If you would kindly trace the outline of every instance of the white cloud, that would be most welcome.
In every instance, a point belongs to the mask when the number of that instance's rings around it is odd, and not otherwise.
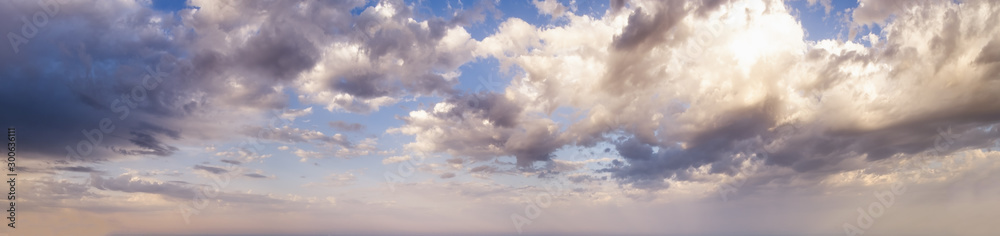
[[[300,162],[305,162],[310,158],[316,159],[325,157],[325,155],[319,152],[302,150],[303,149],[298,149],[292,153],[299,157],[301,157]]]
[[[234,148],[228,151],[216,152],[214,156],[224,157],[244,163],[260,162],[261,161],[272,156],[271,154],[258,153],[246,148]]]
[[[553,17],[559,17],[563,15],[567,11],[566,7],[556,0],[541,0],[543,1],[535,0],[531,1],[538,10],[540,14],[549,15]]]
[[[312,114],[312,107],[307,107],[309,108],[301,109],[288,109],[281,114],[280,117],[287,120],[294,121],[296,118],[307,115]]]
[[[346,147],[348,146],[342,147],[336,151],[336,156],[346,158],[352,157],[368,155],[374,153],[377,149],[377,138],[367,138],[363,140],[352,146]]]
[[[533,161],[548,161],[552,153],[559,148],[607,143],[615,145],[625,162],[607,169],[617,180],[640,188],[657,189],[694,178],[702,167],[711,173],[732,175],[740,154],[770,153],[765,165],[806,173],[835,173],[861,168],[860,163],[929,151],[940,128],[951,127],[968,137],[957,142],[960,147],[984,147],[999,135],[974,129],[996,123],[1000,105],[986,101],[1000,100],[997,85],[986,82],[998,70],[988,46],[1000,36],[1000,30],[985,23],[1000,14],[990,2],[906,2],[909,11],[881,10],[859,19],[868,5],[855,12],[857,25],[879,20],[884,11],[898,15],[877,35],[866,36],[873,46],[830,40],[805,42],[803,28],[781,1],[755,1],[719,2],[720,6],[682,7],[677,2],[633,2],[628,14],[607,15],[600,19],[569,15],[564,26],[538,28],[514,17],[501,24],[496,33],[483,39],[476,50],[478,56],[497,58],[502,67],[517,66],[511,82],[501,94],[455,96],[405,117],[406,125],[388,131],[413,135],[417,140],[405,146],[412,151],[428,153],[441,152],[484,159],[500,156],[516,156],[519,167],[531,166]],[[566,122],[554,123],[552,114],[555,109],[569,109],[576,113]],[[878,9],[902,9],[890,1]]]
[[[306,187],[313,187],[317,186],[324,187],[339,187],[353,184],[357,181],[357,177],[353,171],[350,171],[342,173],[333,173],[325,177],[323,182],[313,182],[307,183],[302,186]]]
[[[388,157],[382,160],[382,163],[387,165],[389,164],[398,163],[406,161],[411,160],[411,157],[408,155],[404,155],[400,156],[396,156]]]

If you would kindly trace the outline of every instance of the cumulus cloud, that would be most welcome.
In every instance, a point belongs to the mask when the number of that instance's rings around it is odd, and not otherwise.
[[[401,118],[407,123],[402,127],[387,131],[415,135],[417,141],[406,145],[410,150],[421,152],[446,152],[453,155],[474,157],[483,160],[498,156],[515,156],[520,167],[529,167],[536,161],[548,161],[551,157],[550,153],[567,142],[565,138],[558,135],[558,125],[550,119],[524,114],[522,105],[508,97],[493,93],[477,93],[453,97],[444,102],[436,104],[432,110],[420,110],[411,112],[409,116]]]
[[[455,95],[424,110],[414,111],[402,118],[406,125],[390,131],[414,135],[417,141],[406,145],[411,150],[485,159],[500,156],[516,156],[518,166],[531,166],[534,161],[548,161],[555,149],[611,143],[622,158],[602,170],[623,183],[643,189],[663,189],[672,181],[697,181],[704,174],[736,174],[736,168],[752,157],[765,157],[763,164],[791,170],[801,176],[821,176],[865,167],[865,163],[898,157],[904,159],[930,151],[945,137],[952,144],[945,152],[986,147],[1000,137],[991,127],[1000,120],[997,88],[993,46],[1000,32],[988,23],[1000,13],[989,1],[942,2],[930,1],[880,2],[881,6],[865,5],[855,10],[855,24],[866,24],[884,19],[886,13],[896,15],[867,46],[851,41],[806,41],[800,24],[781,1],[713,1],[700,3],[635,1],[618,15],[610,14],[598,19],[567,13],[568,25],[540,29],[517,19],[508,19],[496,33],[480,41],[476,55],[495,58],[518,69],[503,93]],[[566,107],[580,114],[568,121],[553,122],[553,110]]]
[[[366,9],[364,1],[306,2],[260,2],[192,1],[187,4],[195,7],[172,12],[154,11],[144,2],[117,2],[97,5],[76,1],[48,1],[41,3],[17,1],[3,3],[0,13],[4,18],[0,31],[21,34],[22,24],[19,18],[38,12],[51,15],[45,25],[25,41],[7,42],[0,55],[6,63],[0,67],[1,87],[22,88],[0,95],[0,105],[19,112],[19,116],[3,116],[0,122],[35,131],[24,134],[25,138],[49,141],[25,143],[23,150],[43,158],[91,161],[138,155],[171,156],[182,146],[206,139],[220,139],[247,134],[246,126],[257,126],[270,118],[290,121],[313,112],[312,108],[288,109],[288,92],[296,93],[300,101],[338,111],[369,112],[408,96],[444,95],[453,93],[457,67],[472,59],[475,42],[462,26],[480,21],[493,5],[485,3],[447,19],[434,17],[418,21],[403,1],[383,1]],[[105,118],[111,122],[102,133],[101,126]],[[41,84],[63,84],[67,86],[50,87]]]
[[[857,8],[853,10],[853,22],[863,25],[870,24],[884,24],[886,19],[893,15],[900,13],[908,7],[918,5],[917,1],[912,1],[890,0],[881,1],[859,0]]]
[[[280,117],[287,120],[294,121],[296,118],[307,115],[312,114],[312,107],[307,107],[309,108],[301,109],[288,109],[281,114]]]
[[[300,162],[304,162],[308,160],[310,158],[316,159],[325,157],[325,155],[319,152],[303,150],[302,149],[298,149],[292,153],[299,157],[301,157]]]
[[[538,9],[541,14],[549,15],[553,17],[559,17],[563,15],[568,9],[563,5],[559,2],[555,0],[542,0],[544,1],[533,0],[532,2],[534,6]]]
[[[288,143],[304,143],[313,142],[330,147],[339,146],[349,146],[352,144],[341,134],[327,135],[319,131],[296,128],[287,126],[269,128],[263,127],[251,127],[246,130],[248,135],[257,134],[257,137],[264,139]]]
[[[328,123],[328,125],[339,131],[346,132],[359,132],[363,130],[364,130],[365,126],[363,124],[357,123],[350,123],[342,121],[332,121]]]
[[[340,30],[349,33],[349,37],[338,37],[317,48],[324,55],[296,81],[299,99],[313,103],[326,104],[326,109],[356,112],[369,112],[396,102],[404,94],[423,95],[444,95],[454,93],[453,87],[457,82],[451,74],[461,65],[474,58],[471,52],[477,42],[460,26],[482,19],[481,12],[489,7],[478,7],[460,14],[449,20],[435,18],[424,21],[411,21],[413,12],[400,1],[381,1],[376,6],[363,10],[351,23]]]

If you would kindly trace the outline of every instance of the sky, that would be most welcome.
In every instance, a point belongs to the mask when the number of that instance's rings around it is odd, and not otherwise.
[[[794,235],[997,235],[1000,215],[1000,69],[1000,2],[985,0],[796,0],[583,1],[577,0],[467,1],[276,1],[14,0],[0,2],[0,97],[0,124],[16,130],[15,154],[16,196],[15,226],[0,229],[0,235]]]

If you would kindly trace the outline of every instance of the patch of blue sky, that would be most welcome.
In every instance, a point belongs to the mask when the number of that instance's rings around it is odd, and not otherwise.
[[[830,3],[832,7],[829,13],[826,12],[825,6],[819,3],[811,5],[805,0],[799,0],[785,3],[794,11],[791,13],[797,17],[806,32],[805,39],[811,41],[818,41],[826,39],[845,41],[850,31],[850,26],[849,22],[852,12],[850,11],[858,6],[858,2],[849,0],[841,1],[835,0]]]
[[[502,93],[509,84],[512,73],[501,73],[499,62],[494,58],[481,58],[465,64],[460,67],[461,75],[458,77],[459,83],[455,88],[466,93],[491,92],[498,93]]]
[[[358,16],[367,9],[367,8],[376,6],[378,3],[378,1],[373,1],[369,0],[367,1],[366,1],[364,6],[351,9],[350,12],[353,16]]]
[[[585,0],[577,1],[571,1],[559,0],[566,6],[571,6],[565,2],[574,2],[576,7],[574,14],[579,15],[584,15],[599,19],[602,18],[609,8],[610,7],[609,2],[611,1],[589,1]]]
[[[476,4],[486,4],[489,2],[453,0],[438,1],[416,0],[405,0],[406,5],[412,7],[414,17],[416,21],[423,21],[432,18],[439,17],[445,20],[451,20],[458,12],[463,11],[471,10],[475,9]],[[484,17],[483,22],[476,22],[464,27],[474,39],[481,40],[487,36],[493,34],[499,22],[494,18],[501,17],[492,15],[490,11],[483,11]]]
[[[188,8],[193,8],[192,6],[188,6],[187,0],[153,0],[151,6],[152,9],[161,11],[170,12],[176,12],[183,9]]]
[[[560,106],[555,109],[549,116],[555,123],[559,124],[559,131],[564,132],[570,127],[586,117],[587,113],[586,111],[566,106]]]
[[[499,1],[495,6],[499,14],[488,11],[483,12],[484,16],[483,21],[463,27],[469,32],[473,39],[481,40],[496,33],[499,25],[512,18],[518,18],[532,25],[558,25],[568,23],[563,20],[555,19],[551,16],[541,14],[531,0],[515,0],[511,1]],[[432,1],[408,0],[407,4],[413,6],[417,20],[423,20],[430,17],[441,17],[448,20],[458,11],[474,9],[477,4],[487,3],[480,1],[457,0],[439,1]],[[578,7],[578,15],[584,14],[599,17],[606,11],[608,2],[604,1],[580,1],[575,3]],[[570,11],[575,1],[567,0],[558,1]]]
[[[549,19],[549,17],[544,15],[539,14],[538,10],[530,0],[520,0],[516,1],[500,1],[496,7],[502,14],[501,19],[492,18],[488,18],[483,26],[479,27],[473,27],[470,31],[474,38],[479,40],[495,33],[501,23],[505,22],[511,18],[518,18],[532,25],[544,25]]]

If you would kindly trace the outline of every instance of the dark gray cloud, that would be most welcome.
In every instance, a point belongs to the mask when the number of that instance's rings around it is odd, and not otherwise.
[[[362,131],[366,128],[363,124],[357,123],[352,123],[341,121],[332,121],[328,123],[328,125],[337,130],[343,132],[358,132]]]
[[[609,9],[612,14],[613,15],[623,10],[623,9],[626,5],[627,1],[625,0],[610,0],[610,5]]]
[[[557,124],[547,119],[524,119],[523,105],[497,94],[484,92],[450,97],[444,102],[424,111],[428,116],[412,117],[400,117],[407,124],[403,127],[390,132],[401,132],[418,136],[417,140],[425,140],[428,151],[439,152],[448,152],[454,155],[472,157],[483,160],[499,156],[515,156],[519,168],[529,168],[536,162],[543,162],[551,160],[551,153],[566,143],[565,139],[552,129]],[[442,126],[455,127],[443,131],[436,128]]]
[[[976,59],[976,63],[986,64],[990,64],[1000,62],[1000,39],[993,39],[988,44],[983,47]]]
[[[450,173],[445,173],[440,175],[439,177],[442,179],[447,179],[452,178],[456,176],[456,174],[454,173],[448,172]]]
[[[652,12],[648,9],[636,8],[628,18],[628,23],[625,27],[620,35],[615,36],[614,47],[616,50],[627,51],[635,51],[648,49],[664,42],[668,36],[667,33],[672,28],[687,14],[681,6],[673,5],[669,2],[665,2],[659,5],[657,9]]]
[[[0,4],[0,31],[22,35],[22,19],[39,13],[48,15],[48,21],[32,30],[25,41],[12,44],[6,40],[1,49],[0,87],[19,88],[0,95],[0,106],[18,111],[18,115],[0,117],[0,123],[30,131],[22,134],[25,139],[47,141],[24,143],[22,150],[39,158],[63,161],[93,161],[110,160],[129,155],[152,156],[171,156],[183,145],[202,139],[233,137],[247,126],[245,117],[262,117],[268,109],[284,109],[288,103],[287,91],[295,90],[303,95],[304,101],[326,105],[331,109],[367,112],[392,103],[395,99],[412,94],[424,95],[453,93],[454,80],[445,79],[441,73],[453,70],[472,58],[469,44],[441,45],[449,31],[481,20],[493,4],[483,4],[467,11],[460,11],[448,20],[433,17],[425,22],[409,22],[413,15],[402,1],[382,2],[392,17],[383,17],[374,7],[362,9],[360,16],[350,12],[366,5],[364,1],[302,2],[203,2],[204,6],[172,12],[155,11],[141,4],[112,3],[99,5],[74,1],[50,1],[58,4],[39,6],[37,2],[9,1]],[[346,48],[332,45],[351,45],[359,47],[358,58],[330,58],[323,55],[341,55],[326,51]],[[338,92],[358,100],[342,101],[317,97],[325,92]],[[330,73],[307,77],[316,66],[328,66]],[[100,132],[100,124],[106,119],[110,121],[107,132]],[[324,85],[320,87],[298,87],[306,84]],[[292,83],[301,79],[316,83]],[[347,145],[345,140],[326,140]],[[223,124],[219,120],[237,121]],[[251,34],[244,29],[257,29]],[[431,27],[420,27],[427,22]]]
[[[682,180],[687,180],[684,171],[692,167],[697,167],[720,161],[742,152],[754,153],[754,148],[759,146],[761,135],[767,133],[767,129],[775,125],[773,114],[767,113],[766,105],[762,105],[734,111],[724,117],[715,128],[703,130],[692,135],[687,141],[684,148],[676,144],[672,145],[656,143],[645,143],[635,138],[619,141],[616,145],[617,152],[630,164],[613,170],[614,177],[629,181],[648,182],[647,185],[662,182],[655,180],[673,177]],[[713,172],[721,172],[728,169],[713,169]],[[654,146],[659,148],[656,152],[652,151]]]
[[[180,22],[147,9],[131,11],[136,21],[122,21],[113,28],[113,22],[127,6],[119,4],[108,4],[98,8],[88,3],[68,1],[50,1],[52,11],[48,21],[27,41],[13,45],[5,43],[0,52],[0,59],[6,62],[0,65],[0,86],[17,89],[0,95],[0,105],[20,112],[17,116],[0,116],[0,123],[32,131],[23,133],[23,138],[31,140],[46,140],[46,142],[26,142],[21,150],[44,159],[56,159],[62,161],[83,160],[87,161],[112,159],[120,154],[138,154],[169,155],[175,148],[160,142],[159,135],[178,137],[173,128],[150,126],[163,120],[183,117],[184,113],[174,107],[175,95],[165,91],[179,86],[174,79],[181,74],[174,70],[177,43],[167,40],[168,35],[151,34],[143,29],[179,27]],[[33,2],[9,1],[1,4],[0,14],[9,19],[0,24],[0,32],[21,32],[22,26],[21,17],[48,12]],[[164,17],[163,21],[152,23],[147,20],[154,17]],[[101,123],[105,119],[110,122],[102,132]],[[79,24],[88,27],[70,27]],[[146,117],[155,114],[159,117]]]
[[[222,160],[221,161],[221,162],[235,165],[239,165],[243,163],[241,162],[236,160],[232,160],[224,159]]]
[[[177,148],[163,143],[150,133],[141,131],[134,131],[130,132],[132,137],[128,140],[139,148],[137,149],[120,149],[113,147],[109,147],[113,150],[124,155],[145,155],[168,156],[172,155],[174,151],[178,150]]]
[[[603,176],[599,177],[591,175],[578,175],[574,176],[570,176],[566,179],[575,184],[580,183],[599,181],[605,181],[607,180],[607,176]]]
[[[243,175],[249,177],[254,178],[266,178],[268,177],[260,174],[254,173],[247,173],[249,174],[245,174]]]
[[[621,95],[647,88],[656,83],[661,82],[655,77],[649,77],[647,69],[662,66],[662,62],[653,62],[646,60],[653,51],[652,49],[665,46],[674,45],[688,37],[687,28],[675,29],[683,18],[690,14],[685,9],[682,2],[675,2],[666,1],[655,3],[653,9],[636,8],[628,18],[628,23],[620,34],[614,36],[612,51],[609,56],[608,67],[603,77],[602,90],[613,95]]]
[[[233,56],[238,59],[237,64],[245,66],[245,70],[263,73],[263,77],[281,80],[291,80],[295,78],[302,72],[313,67],[319,59],[317,47],[306,39],[301,32],[296,32],[299,28],[280,28],[284,25],[272,25],[268,24],[266,28],[261,29],[260,36],[251,38],[247,43],[248,45]]]
[[[215,174],[221,174],[229,172],[229,170],[217,167],[200,165],[195,165],[192,169],[206,171]]]
[[[56,167],[52,169],[63,171],[77,172],[90,173],[103,172],[103,171],[96,169],[92,167],[82,166],[59,166],[61,167]]]
[[[452,158],[450,158],[446,160],[446,163],[453,164],[462,164],[466,161],[464,159],[456,157]]]
[[[307,94],[307,100],[328,104],[328,109],[340,109],[355,112],[371,112],[384,104],[385,99],[395,99],[405,94],[424,95],[447,95],[457,92],[452,88],[458,81],[445,78],[440,71],[452,71],[462,64],[473,59],[471,39],[467,36],[457,35],[451,41],[445,41],[446,37],[454,35],[450,30],[484,20],[486,11],[494,11],[492,3],[482,2],[470,9],[455,12],[450,19],[429,16],[425,22],[416,22],[408,20],[415,15],[410,8],[400,1],[385,1],[379,3],[381,9],[368,8],[352,19],[351,29],[344,31],[354,39],[348,42],[358,47],[364,58],[327,58],[320,63],[328,68],[329,73],[320,74],[305,79],[316,84],[299,89]],[[330,98],[318,93],[324,91],[330,91],[351,97]]]

